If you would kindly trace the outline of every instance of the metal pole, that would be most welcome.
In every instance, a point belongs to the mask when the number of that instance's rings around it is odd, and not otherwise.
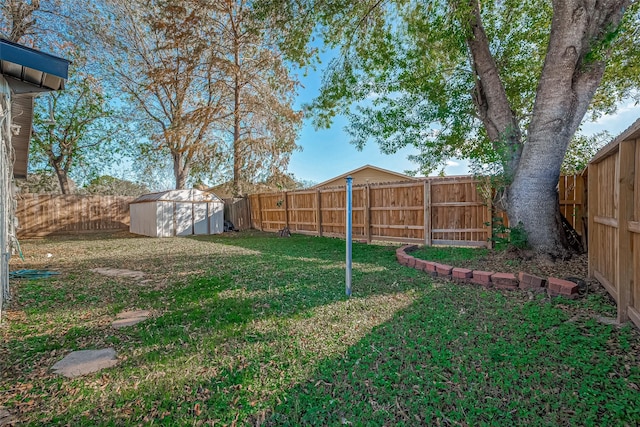
[[[346,179],[346,206],[347,204],[346,213],[346,295],[350,298],[352,291],[351,287],[352,271],[352,177],[348,176]]]

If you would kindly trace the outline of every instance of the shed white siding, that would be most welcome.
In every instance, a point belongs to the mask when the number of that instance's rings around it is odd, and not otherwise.
[[[166,237],[196,235],[217,234],[222,233],[224,228],[224,202],[215,195],[197,190],[173,190],[167,192],[144,195],[133,201],[130,206],[131,219],[130,232],[137,234],[141,234],[154,237]]]

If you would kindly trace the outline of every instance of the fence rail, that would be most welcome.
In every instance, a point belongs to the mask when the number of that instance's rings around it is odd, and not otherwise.
[[[129,228],[129,203],[135,198],[118,196],[88,196],[66,195],[26,194],[18,196],[16,216],[18,221],[18,238],[41,237],[52,234],[62,234],[122,230]]]
[[[354,239],[370,242],[374,240],[425,244],[429,245],[490,246],[491,242],[493,212],[488,184],[469,177],[438,177],[412,182],[354,186],[352,195],[353,211],[352,223]],[[276,231],[286,227],[295,233],[337,237],[346,237],[346,227],[345,187],[327,189],[303,190],[289,192],[250,195],[252,227],[266,231]],[[570,222],[580,231],[582,196],[582,177],[561,177],[559,185],[561,193],[561,205]]]

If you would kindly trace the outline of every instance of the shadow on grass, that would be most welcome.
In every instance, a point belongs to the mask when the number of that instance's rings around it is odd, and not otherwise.
[[[628,347],[633,334],[630,328],[617,329],[594,322],[568,322],[566,315],[552,303],[536,301],[523,304],[511,297],[467,287],[449,286],[438,288],[399,313],[390,321],[378,327],[348,350],[344,357],[324,360],[309,379],[287,391],[284,400],[266,420],[266,425],[280,426],[321,425],[634,425],[640,421],[640,372],[634,352]],[[250,416],[250,422],[263,421],[264,413]]]

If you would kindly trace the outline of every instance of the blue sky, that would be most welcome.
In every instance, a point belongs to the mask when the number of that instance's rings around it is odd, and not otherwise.
[[[305,120],[298,142],[303,150],[292,155],[288,170],[298,179],[319,183],[341,174],[368,164],[402,173],[407,170],[416,170],[418,166],[407,160],[407,156],[415,151],[408,148],[391,155],[382,154],[374,142],[369,143],[361,152],[348,142],[350,138],[344,129],[348,122],[345,117],[336,117],[330,129],[315,130],[309,120]],[[640,107],[629,101],[620,105],[616,114],[602,117],[596,122],[586,122],[582,128],[582,134],[590,135],[605,130],[615,137],[640,117]],[[297,106],[310,101],[318,95],[323,72],[329,61],[324,60],[315,71],[310,69],[306,77],[301,77],[302,86],[297,99]],[[446,175],[468,175],[467,162],[463,160],[451,159],[445,169]]]

